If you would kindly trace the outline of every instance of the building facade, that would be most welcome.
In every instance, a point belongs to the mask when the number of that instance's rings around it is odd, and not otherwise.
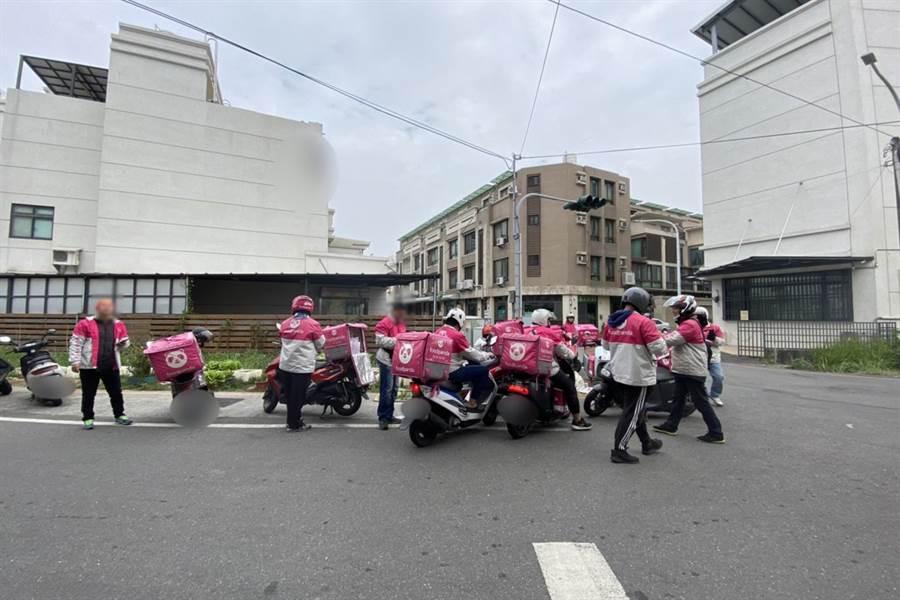
[[[705,269],[701,273],[712,281],[715,315],[733,332],[738,320],[813,321],[865,321],[900,318],[900,244],[894,175],[883,154],[890,137],[900,134],[899,113],[889,91],[859,59],[872,50],[887,77],[900,84],[900,4],[876,0],[801,0],[797,1],[731,0],[695,28],[693,33],[710,42],[713,52],[704,67],[704,80],[698,85],[702,154]],[[828,109],[801,102],[798,97]]]
[[[281,305],[301,289],[352,312],[372,312],[384,309],[384,289],[360,285],[359,275],[381,276],[389,272],[386,259],[363,255],[368,243],[335,236],[328,204],[332,191],[333,158],[320,124],[296,121],[229,106],[221,98],[210,45],[166,32],[122,24],[111,40],[108,69],[23,55],[16,89],[9,89],[0,113],[0,275],[0,310],[15,312],[78,312],[90,306],[94,297],[116,295],[124,311],[178,313],[191,306],[191,290],[207,306],[216,296],[218,309],[260,312],[261,306],[251,298],[252,277],[266,274],[272,302]],[[24,69],[32,69],[45,85],[44,93],[19,89]],[[346,286],[341,274],[352,274],[356,285]],[[192,274],[222,275],[192,281]],[[328,285],[311,283],[313,274]]]
[[[608,199],[607,205],[589,213],[566,211],[558,201],[529,197],[521,208],[523,299],[525,318],[536,308],[550,308],[559,316],[574,314],[581,323],[598,323],[612,310],[619,299],[631,268],[629,228],[630,214],[630,180],[616,173],[567,162],[519,169],[517,184],[519,195],[537,192],[571,200],[588,193]],[[430,314],[435,306],[439,312],[458,305],[469,315],[491,320],[503,320],[513,317],[514,260],[512,173],[506,172],[400,238],[397,262],[400,273],[437,274],[437,279],[418,282],[404,291],[418,307],[415,312]]]

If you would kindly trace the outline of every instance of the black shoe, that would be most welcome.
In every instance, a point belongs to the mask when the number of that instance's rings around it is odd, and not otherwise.
[[[312,427],[311,426],[301,421],[299,426],[295,427],[287,426],[285,431],[288,433],[296,433],[308,430]]]
[[[582,417],[578,422],[573,421],[570,426],[572,430],[577,431],[586,431],[592,429],[592,424],[588,421]]]
[[[647,455],[651,455],[657,453],[663,445],[662,439],[651,438],[646,444],[642,444],[642,454]]]
[[[389,428],[389,421],[384,420],[380,420],[378,423],[378,429],[381,430],[388,430]]]
[[[725,440],[724,435],[721,434],[717,436],[709,433],[700,436],[699,435],[697,439],[703,442],[709,443],[720,444],[724,444]]]
[[[639,458],[635,456],[629,454],[628,451],[615,449],[611,451],[611,462],[619,464],[635,464],[639,463]]]
[[[652,428],[654,431],[672,436],[677,435],[677,428],[671,425],[666,422],[659,425],[653,425]]]
[[[396,417],[392,417],[387,421],[389,425],[390,424],[397,425],[402,423],[402,419],[400,419]]]

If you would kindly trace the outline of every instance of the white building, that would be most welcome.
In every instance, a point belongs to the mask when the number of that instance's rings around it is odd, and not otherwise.
[[[705,144],[702,151],[705,275],[713,280],[714,316],[735,333],[737,320],[806,321],[868,321],[900,318],[900,243],[892,167],[886,166],[883,152],[891,137],[900,134],[900,114],[887,89],[859,59],[864,53],[875,52],[880,67],[894,83],[900,84],[900,2],[889,0],[731,0],[695,28],[694,33],[712,44],[713,52],[705,66],[705,78],[698,86],[701,138],[704,142],[732,138],[757,138],[743,141]],[[802,102],[797,97],[818,104],[847,118]],[[760,137],[804,130],[809,133]],[[881,134],[856,122],[875,125]],[[762,86],[762,82],[796,97]]]
[[[90,305],[92,296],[119,295],[125,312],[182,312],[187,301],[197,312],[281,312],[291,295],[305,291],[321,298],[326,312],[347,313],[381,311],[389,269],[384,258],[366,256],[367,242],[334,237],[328,203],[332,190],[332,155],[319,123],[300,122],[223,105],[209,44],[171,34],[123,24],[112,37],[108,69],[34,57],[21,57],[17,88],[8,90],[0,118],[0,259],[0,312],[78,312]],[[23,70],[30,67],[46,85],[44,93],[19,89]]]

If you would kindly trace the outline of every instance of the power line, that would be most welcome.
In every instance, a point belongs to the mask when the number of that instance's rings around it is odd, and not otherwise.
[[[462,145],[487,155],[498,158],[506,162],[507,158],[499,153],[491,150],[432,126],[336,86],[297,69],[239,43],[184,20],[133,0],[122,0],[123,2],[213,38],[293,73],[368,107],[380,113]]]
[[[540,71],[531,109],[522,142],[519,154],[523,153],[530,129],[539,95],[552,41],[554,32],[558,17],[560,5],[557,0],[553,18]]]
[[[888,133],[881,131],[876,128],[831,109],[746,75],[708,61],[700,57],[663,42],[611,22],[571,6],[565,4],[558,0],[547,0],[570,11],[647,42],[692,59],[703,65],[708,65],[729,74],[746,80],[750,82],[787,96],[791,98],[862,126],[870,127],[873,131],[891,137]]]
[[[870,123],[861,123],[854,125],[849,125],[802,130],[793,132],[783,132],[731,138],[717,138],[713,140],[628,147],[616,148],[578,152],[562,152],[550,154],[522,156],[521,159],[538,159],[553,158],[567,155],[591,155],[619,153],[648,150],[673,149],[743,141],[748,141],[814,133],[838,131],[863,127],[871,128],[877,125],[887,125],[900,124],[899,120]]]

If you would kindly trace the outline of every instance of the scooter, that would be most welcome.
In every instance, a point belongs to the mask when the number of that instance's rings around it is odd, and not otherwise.
[[[661,413],[668,414],[672,411],[674,390],[674,377],[671,371],[671,359],[666,356],[657,360],[656,368],[657,372],[657,383],[651,390],[646,401],[646,409],[648,413]],[[589,416],[596,417],[600,415],[613,405],[620,406],[612,392],[613,378],[604,361],[600,368],[599,381],[586,396],[584,402],[584,410]],[[683,411],[683,416],[687,417],[694,412],[695,408],[689,396]]]
[[[317,361],[306,396],[306,404],[315,404],[323,406],[323,416],[329,409],[341,416],[351,416],[359,410],[363,399],[367,399],[368,384],[361,384],[354,364],[349,360],[331,362]],[[263,411],[269,415],[275,410],[278,404],[286,402],[278,375],[278,368],[281,358],[276,358],[266,367],[267,386],[263,396]]]
[[[188,363],[194,367],[164,380],[170,381],[172,400],[170,406],[170,414],[175,422],[186,427],[204,427],[215,421],[219,414],[219,404],[204,377],[202,359],[197,352],[197,359],[193,361],[189,348],[194,345],[190,339],[191,335],[201,349],[214,338],[213,333],[206,328],[196,328],[192,332],[164,340],[148,341],[145,354],[154,354],[154,344],[180,338],[191,343],[186,347],[171,346],[159,352],[168,367],[181,370]],[[161,373],[157,371],[157,378]]]
[[[498,386],[493,374],[496,369],[492,369],[490,376],[492,387],[487,399],[481,404],[478,411],[473,411],[467,408],[467,402],[472,390],[467,386],[462,386],[450,381],[433,384],[414,379],[410,383],[411,398],[403,402],[404,425],[408,427],[410,441],[419,448],[432,445],[439,434],[468,428],[480,423],[490,427],[494,424],[498,415],[496,404]],[[484,364],[489,367],[496,362],[495,358]]]
[[[0,396],[5,396],[10,394],[13,389],[11,384],[8,379],[14,368],[10,363],[2,358],[0,358]],[[7,336],[0,336],[0,343],[8,343],[12,340]]]
[[[42,403],[46,406],[56,407],[61,405],[64,398],[72,394],[75,390],[75,383],[64,376],[61,367],[44,348],[50,344],[49,339],[56,333],[56,329],[50,329],[38,340],[17,344],[8,336],[0,336],[0,344],[12,345],[15,352],[24,354],[20,360],[20,370],[25,381],[27,389],[32,392],[32,399]],[[13,367],[7,361],[1,361],[5,364],[0,366],[0,371],[3,371],[3,386],[0,390],[4,395],[11,392],[12,388],[6,378]]]
[[[513,440],[525,437],[535,425],[548,425],[568,418],[570,414],[561,390],[554,388],[547,377],[527,377],[517,373],[501,373],[497,375],[501,382],[499,387],[497,404],[499,412],[506,424],[508,433]]]

